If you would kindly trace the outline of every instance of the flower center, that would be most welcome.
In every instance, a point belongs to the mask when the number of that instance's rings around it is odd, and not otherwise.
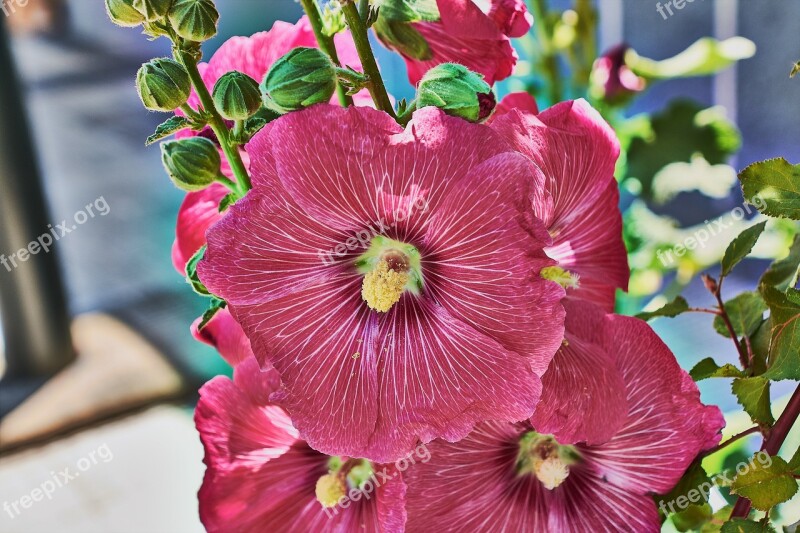
[[[542,435],[532,431],[525,434],[520,441],[520,450],[517,462],[517,470],[519,474],[531,474],[539,480],[546,489],[552,490],[558,487],[567,479],[571,466],[580,460],[580,456],[574,447],[559,444],[552,435]]]
[[[350,489],[364,490],[365,483],[374,477],[371,463],[366,460],[353,458],[345,460],[337,456],[329,458],[329,472],[318,479],[315,488],[316,500],[325,508],[335,507],[348,493]]]
[[[359,272],[364,275],[362,284],[361,297],[372,310],[384,313],[389,311],[400,299],[407,289],[417,295],[422,285],[421,269],[419,253],[414,246],[380,236],[373,239],[369,248],[356,262],[356,266]]]
[[[580,276],[578,274],[572,273],[557,266],[549,266],[543,268],[540,272],[540,276],[544,279],[556,282],[564,288],[575,289],[579,287]]]

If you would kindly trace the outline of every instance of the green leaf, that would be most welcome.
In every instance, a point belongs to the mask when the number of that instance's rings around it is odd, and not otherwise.
[[[766,318],[761,324],[750,338],[750,342],[753,354],[753,359],[751,362],[751,367],[753,375],[762,375],[766,370],[769,351],[771,333],[772,325],[771,318]]]
[[[765,221],[750,227],[745,230],[730,243],[725,252],[721,262],[722,269],[721,276],[724,277],[728,275],[738,263],[742,261],[752,250],[766,226],[766,221]]]
[[[797,234],[790,248],[788,256],[782,259],[774,261],[767,271],[763,274],[760,280],[760,284],[773,286],[781,291],[785,291],[789,288],[797,285],[800,278],[800,234]]]
[[[795,452],[792,458],[789,462],[789,466],[795,475],[800,475],[800,447]]]
[[[696,381],[700,381],[704,379],[715,377],[724,378],[738,378],[745,377],[744,372],[731,364],[724,364],[722,367],[718,366],[712,358],[705,358],[695,365],[690,372],[690,376]]]
[[[787,292],[782,292],[774,287],[761,285],[760,289],[765,301],[769,307],[772,326],[770,338],[770,346],[767,371],[762,375],[766,378],[776,380],[791,379],[800,381],[800,291],[793,288],[787,289]]]
[[[428,43],[419,31],[410,23],[385,19],[380,16],[373,27],[376,34],[379,38],[386,46],[399,52],[406,56],[420,61],[432,59],[432,52]]]
[[[239,194],[232,192],[222,198],[219,204],[218,209],[220,213],[225,211],[229,206],[233,204],[239,199]]]
[[[711,487],[712,483],[702,465],[702,460],[695,460],[686,470],[684,474],[675,486],[666,495],[654,495],[654,500],[663,519],[670,514],[673,522],[679,531],[686,531],[698,528],[710,519],[712,514],[710,506],[708,506],[701,490],[705,487]]]
[[[185,117],[176,115],[171,117],[159,125],[156,129],[155,133],[148,137],[145,142],[145,145],[148,146],[182,129],[193,126],[193,122]]]
[[[745,336],[749,337],[756,331],[763,321],[763,314],[767,310],[767,306],[760,294],[756,292],[746,292],[738,295],[724,304],[727,313],[731,321],[734,330],[737,336],[741,337]],[[715,316],[713,324],[715,330],[721,335],[727,337],[730,335],[724,321],[721,316]]]
[[[732,507],[729,504],[715,511],[710,521],[700,528],[700,533],[720,533],[722,526],[729,518],[732,511]]]
[[[206,245],[203,245],[189,260],[186,265],[186,277],[187,281],[198,294],[205,296],[209,296],[211,294],[199,278],[196,271],[197,265],[203,257],[206,250]]]
[[[798,485],[792,474],[790,467],[782,457],[773,456],[768,465],[763,465],[764,461],[758,460],[754,457],[748,464],[749,467],[747,471],[736,476],[731,487],[732,493],[750,500],[754,508],[763,511],[767,511],[773,507],[792,498],[798,489]]]
[[[679,296],[657,310],[649,312],[643,312],[636,315],[636,317],[646,321],[657,317],[675,317],[688,310],[689,308],[688,302],[683,297]]]
[[[706,502],[701,505],[689,505],[686,509],[672,515],[671,519],[676,529],[680,532],[695,531],[699,529],[711,519],[713,515],[712,507]]]
[[[380,4],[379,16],[388,21],[403,22],[418,22],[422,21],[433,22],[440,20],[440,15],[436,0],[383,0]]]
[[[727,163],[730,155],[739,149],[741,142],[740,135],[735,125],[727,119],[719,108],[704,109],[693,101],[673,101],[664,111],[652,115],[650,122],[651,129],[638,134],[633,133],[627,152],[627,177],[634,177],[642,184],[642,194],[645,199],[652,199],[652,185],[655,176],[666,166],[678,162],[690,163],[696,154],[700,154],[709,165],[718,165]]]
[[[228,304],[223,300],[212,296],[208,309],[203,313],[200,323],[198,325],[198,331],[202,330],[221,309],[225,308]]]
[[[757,49],[752,41],[742,37],[735,37],[720,41],[711,37],[704,37],[695,42],[683,51],[673,57],[658,61],[642,57],[631,51],[625,56],[625,63],[638,75],[653,79],[668,79],[710,75],[729,67],[736,61],[752,57]]]
[[[774,533],[775,529],[768,523],[757,522],[743,518],[734,518],[729,521],[724,523],[719,533]]]
[[[800,220],[800,165],[792,165],[782,158],[776,158],[754,163],[742,170],[739,174],[745,199],[758,208],[760,212],[770,216],[788,218],[795,220]]]
[[[732,392],[737,398],[738,403],[742,405],[747,414],[757,423],[771,425],[775,422],[770,409],[770,398],[769,394],[770,384],[768,380],[762,377],[750,377],[748,378],[738,378],[733,381],[732,386]]]

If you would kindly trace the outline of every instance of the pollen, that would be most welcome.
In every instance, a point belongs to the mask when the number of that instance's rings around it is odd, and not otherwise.
[[[534,472],[536,477],[544,486],[547,490],[552,490],[562,484],[569,474],[569,466],[563,462],[557,454],[543,459],[534,460]]]
[[[388,261],[383,259],[377,263],[373,270],[369,272],[364,276],[361,293],[363,300],[367,303],[370,308],[379,312],[386,312],[390,310],[394,304],[399,301],[404,291],[409,279],[409,273],[402,271],[398,271],[391,268]]]
[[[325,508],[330,508],[335,506],[338,502],[346,493],[346,489],[344,481],[340,476],[335,473],[329,473],[319,478],[316,484],[315,491],[317,501]]]
[[[572,273],[557,266],[550,266],[543,268],[540,272],[540,276],[547,280],[553,281],[565,288],[575,289],[579,287],[580,276],[578,274]]]

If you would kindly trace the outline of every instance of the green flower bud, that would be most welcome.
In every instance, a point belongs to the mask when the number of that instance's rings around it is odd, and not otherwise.
[[[147,21],[155,21],[164,18],[169,10],[173,0],[133,0],[133,7],[143,15]]]
[[[207,40],[216,34],[219,14],[212,0],[175,0],[168,14],[169,20],[173,28],[179,36],[185,39],[198,42]]]
[[[170,112],[187,102],[190,92],[191,85],[187,71],[179,62],[166,58],[158,58],[142,65],[137,74],[137,88],[141,101],[148,110]]]
[[[461,65],[452,63],[443,63],[429,70],[420,81],[417,94],[417,107],[433,106],[441,108],[448,114],[474,122],[482,120],[488,117],[494,109],[496,102],[490,88],[481,75],[473,72]]]
[[[106,10],[109,17],[115,24],[125,27],[134,27],[140,25],[145,21],[144,17],[133,5],[134,0],[105,0]]]
[[[225,74],[218,80],[213,89],[213,98],[217,109],[224,118],[230,120],[245,120],[257,112],[261,105],[261,96],[258,84],[254,79],[238,71],[233,71]]]
[[[274,63],[261,84],[261,89],[265,94],[264,103],[270,109],[279,113],[283,113],[303,108],[318,103],[329,101],[335,91],[337,78],[335,68],[333,64],[325,53],[316,48],[298,47],[283,56]]]
[[[192,137],[187,139],[165,142],[161,144],[162,156],[162,161],[170,178],[177,187],[186,191],[195,191],[203,189],[213,183],[216,178],[220,176],[221,158],[217,146],[211,141],[203,137]]]

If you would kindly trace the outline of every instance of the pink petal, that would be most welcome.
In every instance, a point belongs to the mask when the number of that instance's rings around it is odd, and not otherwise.
[[[539,113],[538,104],[533,96],[526,92],[515,92],[507,95],[502,99],[496,107],[492,115],[487,122],[489,124],[499,117],[508,113],[513,110],[517,110],[522,113],[529,113],[535,115]]]
[[[590,460],[596,463],[608,481],[627,490],[642,493],[648,491],[665,492],[674,485],[697,454],[719,442],[724,419],[716,406],[704,406],[700,401],[698,390],[678,365],[673,354],[645,322],[630,317],[614,316],[611,320],[611,333],[616,339],[618,364],[625,378],[629,409],[628,420],[619,433],[610,441],[587,451]]]
[[[565,339],[568,344],[558,351],[543,378],[543,394],[531,422],[538,433],[553,434],[562,445],[583,442],[591,444],[606,442],[615,435],[626,420],[628,413],[624,382],[616,364],[616,341],[611,334],[611,326],[603,310],[589,303],[568,299],[564,303],[567,314]]]
[[[534,205],[534,214],[545,222],[555,243],[546,251],[565,268],[586,277],[587,290],[578,296],[592,300],[609,311],[613,310],[613,291],[617,288],[626,289],[629,273],[626,254],[621,233],[621,214],[617,206],[618,193],[613,175],[615,162],[619,153],[619,144],[613,131],[597,112],[582,99],[558,104],[535,116],[514,111],[501,115],[491,125],[541,169],[546,178],[546,188],[553,199],[553,204]]]
[[[200,191],[188,193],[184,199],[179,210],[176,228],[176,237],[172,251],[173,265],[180,274],[185,275],[185,267],[190,258],[206,243],[205,234],[207,229],[223,216],[218,211],[218,203],[229,191],[224,185],[216,183]]]
[[[191,326],[191,332],[194,338],[216,348],[227,363],[234,367],[249,358],[254,357],[249,340],[240,326],[233,318],[227,309],[221,309],[201,330],[197,330],[202,318],[196,319]]]
[[[545,316],[560,324],[563,318],[560,302],[564,292],[557,284],[543,281],[539,276],[539,271],[552,263],[541,251],[548,242],[531,237],[519,222],[519,212],[527,207],[522,199],[531,197],[531,189],[541,189],[533,181],[525,161],[509,153],[489,159],[474,169],[463,179],[471,184],[460,193],[446,196],[430,220],[424,250],[431,250],[434,254],[423,259],[427,289],[435,300],[454,316],[497,340],[506,348],[529,357],[532,368],[539,375],[543,374],[553,353],[560,347],[563,336],[561,328],[553,328],[552,322],[541,320]],[[540,221],[531,221],[538,226],[534,231],[546,235]]]

